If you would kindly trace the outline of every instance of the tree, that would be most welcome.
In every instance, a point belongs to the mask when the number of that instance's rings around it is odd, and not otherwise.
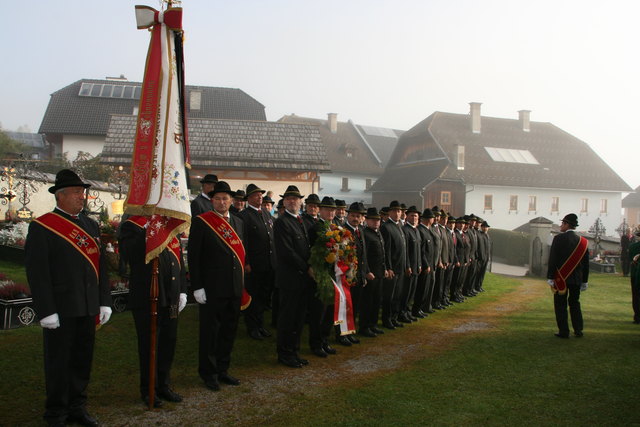
[[[4,132],[0,130],[0,159],[14,159],[18,157],[21,153],[27,153],[31,151],[29,147],[25,144],[15,140],[11,138]]]

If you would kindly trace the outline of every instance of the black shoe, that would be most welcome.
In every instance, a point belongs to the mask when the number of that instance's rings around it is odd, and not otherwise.
[[[322,345],[322,349],[328,354],[333,355],[337,354],[337,350],[332,347],[327,343],[323,343]]]
[[[430,314],[436,313],[434,312],[436,311],[431,308],[429,308],[429,309],[425,311],[425,313]]]
[[[176,393],[170,389],[169,388],[165,388],[158,391],[157,395],[160,399],[171,402],[182,402],[183,399],[182,396]]]
[[[417,313],[413,313],[412,316],[417,319],[424,319],[425,317],[424,315],[419,312],[415,312]]]
[[[347,335],[347,339],[353,344],[359,344],[360,342],[360,340],[352,334],[351,335]]]
[[[405,326],[399,321],[394,319],[395,320],[392,320],[393,325],[397,328],[401,328]]]
[[[580,338],[584,336],[583,332],[581,331],[576,331],[575,333],[574,331],[574,336]]]
[[[160,400],[157,394],[154,397],[154,402],[153,407],[155,408],[159,408],[163,406],[163,404],[162,400]],[[145,406],[145,407],[149,407],[149,397],[150,396],[146,395],[142,397],[142,400]]]
[[[383,323],[383,327],[391,330],[395,330],[396,328],[393,322],[391,321],[384,321]]]
[[[307,359],[303,359],[298,357],[296,357],[296,359],[300,364],[304,366],[309,365],[309,361]]]
[[[67,418],[67,423],[76,423],[84,426],[91,427],[98,426],[99,424],[97,420],[88,414],[87,410],[83,408],[69,414]]]
[[[482,288],[478,289],[478,292],[484,292],[486,291]]]
[[[293,368],[301,368],[303,364],[296,359],[288,357],[278,357],[278,363],[280,363],[286,366]]]
[[[48,427],[64,427],[67,425],[66,418],[58,418],[54,419],[48,419],[46,420],[47,424]]]
[[[232,376],[230,376],[227,372],[223,372],[223,373],[218,374],[218,381],[224,383],[228,385],[236,386],[240,385],[240,381],[236,378]]]
[[[350,340],[345,336],[339,336],[337,337],[336,338],[336,342],[341,345],[346,346],[352,346],[352,344]]]
[[[635,320],[634,319],[633,324],[640,324],[640,320]]]
[[[254,329],[254,330],[249,331],[248,335],[253,339],[258,340],[263,340],[264,338],[264,337],[258,329]]]
[[[311,352],[315,355],[322,358],[325,358],[329,355],[321,348],[313,348],[312,347]]]
[[[360,335],[366,337],[373,338],[377,337],[377,334],[373,332],[370,328],[363,328],[365,329],[361,329],[359,332]]]
[[[378,326],[374,326],[370,328],[373,332],[379,335],[384,334],[384,330],[381,330],[383,329],[376,327]]]
[[[408,324],[413,322],[407,317],[407,316],[403,314],[398,317],[398,321],[402,323],[406,323]]]
[[[412,314],[407,314],[406,317],[413,322],[416,322],[418,319],[418,317],[417,317]]]
[[[207,388],[213,391],[218,391],[220,390],[220,386],[218,381],[215,379],[209,379],[204,381],[204,383]]]
[[[272,333],[267,330],[266,329],[261,327],[261,328],[258,329],[260,333],[263,337],[268,338],[272,336]]]
[[[568,335],[560,334],[561,333],[557,333],[553,335],[557,336],[556,337],[564,339],[568,339],[569,337]]]

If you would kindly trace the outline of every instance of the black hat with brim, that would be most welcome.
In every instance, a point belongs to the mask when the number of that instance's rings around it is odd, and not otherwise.
[[[365,218],[370,219],[381,219],[380,215],[379,215],[376,207],[371,207],[367,209],[365,216]]]
[[[578,218],[576,214],[572,213],[568,214],[562,219],[562,222],[565,222],[574,228],[576,228],[578,225]]]
[[[385,206],[380,209],[380,214],[388,215],[389,209],[389,207]]]
[[[212,174],[206,174],[202,180],[201,179],[200,183],[214,183],[218,182],[218,178],[216,175]]]
[[[431,209],[427,208],[425,208],[421,216],[421,218],[427,219],[435,217]]]
[[[416,206],[412,205],[406,210],[406,214],[415,213],[419,215],[420,215],[420,211],[418,210]]]
[[[285,194],[280,195],[280,197],[285,198],[290,196],[294,196],[299,198],[303,198],[304,196],[300,194],[299,190],[298,189],[295,185],[289,185],[284,193]]]
[[[334,209],[336,208],[336,204],[333,198],[332,197],[325,196],[322,200],[319,205],[319,207],[323,208],[330,208]]]
[[[246,191],[246,195],[247,197],[254,193],[259,192],[263,193],[262,194],[266,193],[266,190],[264,190],[255,185],[255,184],[252,183],[248,185]]]
[[[491,228],[490,227],[490,226],[487,221],[483,221],[481,225],[483,227]]]
[[[304,201],[305,204],[314,204],[319,205],[321,201],[318,195],[314,193],[310,194]]]
[[[64,169],[59,171],[56,175],[54,186],[50,187],[48,190],[50,193],[55,194],[59,190],[63,188],[70,187],[79,187],[88,188],[92,185],[82,181],[78,175],[74,172],[68,169]]]
[[[391,202],[388,207],[388,210],[401,210],[402,208],[400,203],[396,200],[395,200]]]
[[[339,199],[335,199],[335,203],[337,208],[346,208],[347,206],[346,201],[344,200]]]
[[[364,215],[367,212],[362,202],[354,202],[348,207],[347,212],[359,213]]]
[[[235,197],[236,193],[236,192],[232,191],[228,183],[224,181],[220,181],[216,183],[215,184],[214,189],[208,194],[211,198],[212,197],[217,193],[226,193],[230,195],[231,197]]]
[[[267,196],[263,197],[262,202],[263,203],[269,203],[273,204],[275,202],[270,198],[272,197]]]

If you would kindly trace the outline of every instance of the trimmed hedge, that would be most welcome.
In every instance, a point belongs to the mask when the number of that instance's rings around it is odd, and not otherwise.
[[[526,233],[512,231],[499,229],[490,229],[489,234],[492,240],[493,246],[493,260],[512,265],[524,266],[529,263],[530,249],[530,235]]]

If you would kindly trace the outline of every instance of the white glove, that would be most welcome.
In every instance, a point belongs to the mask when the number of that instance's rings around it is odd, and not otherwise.
[[[180,293],[179,297],[178,312],[181,312],[185,307],[187,303],[187,297],[186,293]]]
[[[586,283],[582,283],[580,289],[582,291],[586,291],[588,288],[588,283],[584,282]]]
[[[555,281],[551,279],[548,279],[547,282],[550,285],[548,286],[555,287]]]
[[[202,288],[194,291],[194,297],[199,304],[205,304],[207,299],[206,298],[206,294],[204,288]]]
[[[99,321],[100,325],[103,325],[108,322],[112,313],[112,311],[111,307],[107,306],[100,306],[100,310]]]
[[[57,313],[54,313],[40,320],[40,323],[41,327],[48,329],[55,329],[59,327],[60,326],[59,317]]]

